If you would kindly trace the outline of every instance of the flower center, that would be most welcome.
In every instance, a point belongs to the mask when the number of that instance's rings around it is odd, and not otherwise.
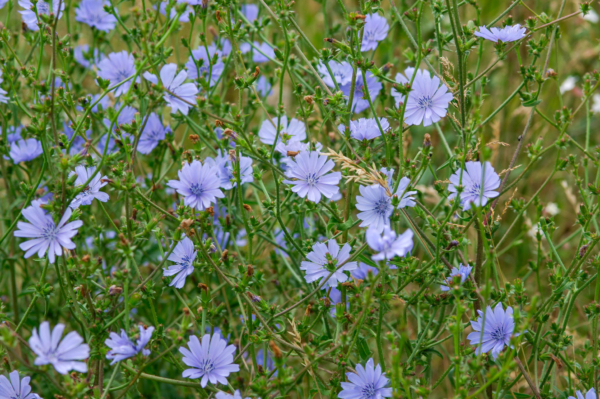
[[[131,74],[126,70],[119,70],[116,72],[117,80],[118,82],[122,81],[128,78]]]
[[[201,194],[205,191],[204,190],[201,184],[192,184],[190,188],[190,192],[191,191],[193,195],[198,196],[203,195]]]
[[[317,183],[318,185],[319,177],[315,175],[317,174],[312,173],[308,175],[306,179],[306,182],[309,186],[314,187]]]
[[[478,183],[474,183],[470,188],[468,192],[469,192],[469,194],[479,197],[481,193],[481,185]]]
[[[213,363],[210,359],[203,360],[200,364],[199,370],[203,372],[203,374],[208,374],[212,372],[215,368],[214,364]]]
[[[506,337],[506,333],[504,327],[504,325],[499,325],[493,332],[492,330],[491,337],[495,340],[500,341],[504,341]]]
[[[54,241],[57,233],[58,232],[54,223],[55,222],[47,222],[46,226],[42,228],[42,237],[47,240]]]
[[[365,30],[363,34],[363,40],[370,41],[374,41],[375,39],[375,31],[373,30]]]
[[[431,97],[429,96],[424,96],[418,100],[418,104],[420,108],[429,108],[433,105],[433,101]]]
[[[376,201],[375,205],[374,209],[378,215],[383,216],[385,216],[390,202],[389,198],[382,198],[377,202]]]
[[[361,395],[362,393],[361,399],[370,399],[375,398],[376,393],[376,389],[374,383],[367,383],[361,390]]]

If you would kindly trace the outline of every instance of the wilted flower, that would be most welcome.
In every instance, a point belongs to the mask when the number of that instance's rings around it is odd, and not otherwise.
[[[507,26],[501,29],[494,27],[490,29],[484,26],[479,26],[479,31],[475,31],[474,35],[488,40],[496,43],[501,42],[507,43],[519,40],[526,36],[526,29],[519,24],[512,26]]]
[[[486,309],[485,314],[480,310],[476,310],[480,316],[476,321],[471,321],[471,325],[474,331],[467,336],[471,345],[477,345],[476,354],[491,352],[494,360],[505,347],[508,346],[515,327],[513,316],[513,310],[510,306],[504,311],[502,303],[498,303],[493,311],[489,305]],[[515,336],[519,336],[518,332]]]
[[[111,365],[114,365],[115,363],[134,356],[141,352],[143,356],[147,356],[151,353],[149,349],[144,349],[151,338],[155,328],[153,327],[144,328],[143,326],[139,326],[139,337],[135,344],[129,339],[126,332],[122,329],[120,335],[114,332],[109,333],[109,337],[105,341],[105,345],[112,349],[105,355],[107,359],[112,360]]]
[[[216,165],[207,163],[201,164],[198,160],[194,160],[191,164],[187,163],[179,170],[178,175],[180,180],[170,180],[167,185],[176,190],[179,194],[184,196],[184,205],[203,211],[217,201],[217,198],[223,198],[224,194],[220,189],[221,182],[218,168]]]
[[[411,251],[414,245],[413,240],[413,234],[412,230],[408,229],[399,236],[387,225],[385,225],[382,234],[377,229],[371,228],[367,229],[366,236],[366,241],[370,248],[378,253],[371,257],[374,261],[378,261],[386,259],[391,259],[397,256],[404,257]]]
[[[236,349],[234,345],[227,346],[227,342],[222,338],[220,334],[216,333],[212,335],[205,334],[200,342],[197,336],[192,335],[188,343],[189,350],[183,346],[178,349],[183,355],[183,362],[192,368],[184,370],[182,376],[185,378],[195,379],[202,378],[200,383],[203,388],[207,385],[208,381],[215,385],[218,383],[227,384],[227,378],[231,372],[239,372],[239,365],[233,363],[234,359],[233,355]]]
[[[98,64],[98,76],[104,79],[109,80],[112,87],[128,79],[130,79],[115,89],[114,95],[119,96],[127,92],[133,82],[130,78],[136,74],[135,61],[133,56],[123,49],[123,51],[110,53],[107,57],[101,60]],[[139,82],[141,78],[137,77],[135,81]]]
[[[364,28],[363,29],[363,38],[361,47],[361,51],[364,52],[377,49],[378,43],[386,38],[389,30],[389,26],[386,19],[378,14],[370,14],[366,15]]]
[[[260,139],[264,144],[273,145],[277,136],[277,128],[279,124],[279,135],[277,139],[277,143],[282,141],[286,142],[289,140],[302,141],[306,139],[306,128],[304,123],[294,118],[290,120],[289,125],[288,122],[287,116],[283,115],[277,120],[272,120],[268,119],[263,122],[258,133]]]
[[[37,356],[34,362],[36,366],[51,364],[59,374],[66,374],[71,370],[83,373],[87,372],[87,364],[82,361],[89,357],[89,346],[84,343],[80,335],[75,330],[69,333],[61,340],[66,325],[57,324],[51,332],[49,323],[45,321],[40,324],[39,331],[39,335],[36,328],[33,329],[29,342],[31,349]]]
[[[459,263],[459,268],[453,267],[451,271],[450,275],[447,280],[449,281],[447,282],[452,282],[454,277],[456,276],[460,276],[461,278],[460,284],[463,284],[466,280],[470,274],[472,270],[472,266],[467,265],[463,267],[462,262],[460,265]],[[441,285],[440,287],[441,291],[449,291],[450,289],[451,288],[446,285]]]
[[[392,388],[387,387],[389,384],[389,380],[382,371],[380,365],[374,366],[373,358],[369,359],[364,367],[360,364],[355,365],[356,373],[351,372],[345,373],[350,382],[341,382],[342,391],[338,394],[338,398],[345,399],[380,399],[392,396]]]
[[[167,268],[163,268],[163,276],[176,276],[169,285],[179,289],[183,288],[187,277],[194,272],[194,268],[193,263],[197,255],[197,251],[195,250],[193,242],[186,236],[178,243],[168,259],[168,260],[176,263]]]
[[[35,393],[31,393],[31,388],[29,384],[30,379],[29,375],[20,380],[19,372],[15,370],[9,374],[10,380],[3,375],[0,378],[0,399],[41,399],[41,397]]]
[[[39,259],[48,251],[48,256],[49,262],[53,264],[55,261],[55,256],[61,256],[63,247],[66,249],[73,249],[77,246],[72,242],[71,238],[77,234],[78,228],[82,226],[83,222],[79,220],[67,223],[72,213],[72,209],[68,207],[57,226],[49,213],[48,215],[37,203],[24,209],[21,214],[31,223],[19,222],[17,224],[18,229],[14,233],[15,237],[33,238],[31,240],[21,243],[19,247],[26,252],[24,257],[28,258],[37,252]]]
[[[82,0],[79,5],[79,6],[75,11],[76,15],[75,19],[79,22],[84,23],[100,31],[108,32],[114,29],[117,21],[115,16],[105,11],[103,6],[107,5],[110,6],[110,2],[103,0]]]
[[[292,185],[292,191],[296,193],[302,198],[306,198],[311,201],[316,203],[320,202],[322,195],[329,199],[340,191],[338,185],[342,176],[340,172],[336,172],[328,173],[335,165],[333,161],[329,160],[327,156],[321,155],[317,152],[313,152],[305,151],[296,156],[293,160],[288,163],[289,168],[284,175],[290,180],[284,180],[284,183]]]
[[[458,169],[450,178],[450,185],[448,188],[451,194],[447,198],[452,199],[456,197],[458,193],[457,187],[462,185],[462,191],[460,194],[460,201],[462,206],[465,211],[470,209],[472,203],[478,206],[485,206],[489,198],[496,198],[499,194],[496,190],[500,185],[500,179],[492,166],[489,162],[485,162],[482,170],[481,162],[470,161],[465,163],[466,170]]]
[[[311,252],[306,256],[309,261],[302,261],[300,269],[306,271],[305,279],[309,284],[318,280],[320,285],[322,279],[326,278],[332,271],[333,273],[322,288],[337,287],[338,283],[342,283],[348,280],[348,276],[343,272],[354,270],[357,266],[357,262],[348,262],[344,264],[350,257],[351,246],[346,242],[341,249],[335,239],[330,239],[327,244],[321,243],[316,243],[313,247]],[[342,265],[342,267],[338,269]]]
[[[43,149],[40,141],[33,138],[30,138],[25,140],[21,139],[11,144],[9,154],[15,164],[22,162],[30,161],[36,158],[43,153]]]

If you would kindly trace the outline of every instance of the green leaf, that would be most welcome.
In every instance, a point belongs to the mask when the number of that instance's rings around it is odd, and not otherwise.
[[[529,100],[521,103],[525,107],[532,107],[536,106],[542,102],[542,100],[530,99],[532,100]]]

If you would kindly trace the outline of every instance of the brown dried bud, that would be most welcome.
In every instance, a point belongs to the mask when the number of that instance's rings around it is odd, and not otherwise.
[[[195,134],[190,134],[189,137],[190,141],[194,144],[198,143],[200,139],[199,140],[199,135]]]
[[[359,19],[364,20],[366,19],[366,16],[361,14],[356,14],[355,17],[355,19]]]
[[[249,212],[253,211],[252,210],[252,208],[247,204],[243,204],[244,209]]]
[[[229,252],[228,249],[225,249],[222,253],[221,260],[223,261],[227,261],[229,256]]]
[[[269,343],[269,346],[274,355],[274,357],[278,359],[282,358],[282,353],[280,349],[275,343],[272,339]]]
[[[189,316],[190,312],[190,310],[186,307],[184,307],[183,310],[183,312],[185,316]]]
[[[200,289],[208,292],[209,287],[205,284],[203,283],[199,283],[198,286],[199,290]]]
[[[191,219],[184,219],[180,224],[180,226],[183,230],[187,232],[190,229],[191,225],[195,222]]]
[[[218,120],[215,120],[215,126],[220,127],[224,127],[224,123],[220,120],[216,119]]]
[[[135,208],[133,208],[132,212],[132,216],[131,218],[132,220],[136,220],[137,218],[137,213],[139,211]]]
[[[109,295],[112,296],[120,295],[122,292],[123,290],[124,289],[115,285],[113,285],[109,287]]]
[[[554,71],[554,70],[550,68],[546,70],[546,77],[549,78],[555,78],[557,75],[556,71]]]
[[[307,104],[312,105],[314,101],[314,100],[313,96],[309,95],[308,95],[304,97],[304,100]]]
[[[424,136],[423,147],[426,148],[430,146],[431,146],[431,136],[429,134],[425,134]]]
[[[128,244],[128,242],[124,235],[121,232],[119,235],[119,238],[121,242],[121,244],[127,246]]]
[[[299,151],[287,151],[287,156],[290,157],[294,157],[298,155],[299,153]]]
[[[90,261],[90,256],[86,254],[86,256],[85,254],[82,258],[82,262],[87,263]]]
[[[304,315],[306,317],[310,316],[311,311],[312,307],[312,306],[313,305],[309,304],[306,309]]]
[[[582,258],[584,257],[587,252],[588,248],[588,246],[590,245],[586,244],[582,246],[581,247],[579,250],[579,257]]]
[[[211,217],[214,217],[214,207],[212,206],[207,208],[206,207],[206,212],[210,214]]]
[[[255,71],[252,75],[254,78],[257,78],[260,73],[260,70],[258,66],[256,66]]]
[[[248,278],[249,277],[252,277],[254,272],[253,266],[252,265],[248,265],[246,274]]]

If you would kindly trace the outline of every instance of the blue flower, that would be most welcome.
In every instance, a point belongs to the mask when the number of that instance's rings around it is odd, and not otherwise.
[[[183,288],[187,277],[194,272],[194,268],[193,263],[197,256],[197,252],[192,241],[188,237],[184,237],[183,240],[178,243],[173,251],[168,258],[169,261],[175,262],[175,265],[172,265],[167,268],[163,268],[163,276],[176,276],[169,285],[179,289]]]
[[[69,206],[74,209],[79,207],[81,205],[91,205],[92,201],[95,199],[102,202],[107,202],[109,199],[109,195],[100,191],[101,188],[108,184],[108,182],[103,180],[108,178],[105,176],[101,176],[99,173],[94,176],[92,180],[87,183],[86,188],[75,197]],[[87,167],[80,165],[75,167],[75,173],[77,177],[74,183],[75,187],[79,187],[86,183],[90,177],[94,174],[96,167],[85,168]]]
[[[353,72],[353,68],[351,64],[345,61],[341,62],[333,61],[329,61],[328,64],[330,68],[334,78],[339,87],[347,85],[351,83]],[[320,73],[325,84],[332,88],[335,88],[335,85],[330,73],[326,65],[322,62],[320,62],[317,68],[319,73]],[[357,74],[359,73],[357,70]]]
[[[105,11],[103,6],[107,5],[110,6],[110,2],[103,0],[82,0],[78,8],[75,9],[76,15],[75,19],[79,22],[85,23],[91,27],[104,32],[108,32],[114,29],[117,21],[115,16]]]
[[[266,97],[272,94],[272,86],[264,75],[261,75],[258,79],[256,83],[256,88],[262,97]]]
[[[210,82],[210,88],[217,84],[225,68],[225,65],[221,59],[221,54],[214,43],[208,46],[200,46],[195,50],[193,50],[191,55],[185,65],[190,79],[199,79],[202,77]],[[215,63],[215,55],[217,59]]]
[[[179,17],[178,21],[185,23],[189,22],[189,15],[193,12],[192,8],[188,5],[183,13]],[[177,15],[176,5],[187,2],[178,0],[175,4],[171,6],[168,18],[171,19],[175,18]],[[165,16],[167,16],[167,8],[169,5],[169,1],[162,1],[160,4],[160,13]],[[156,8],[156,6],[153,7]]]
[[[356,364],[356,373],[345,373],[350,382],[342,382],[340,386],[344,389],[338,394],[338,398],[345,399],[379,399],[392,396],[392,388],[386,388],[390,381],[381,370],[380,364],[375,367],[373,359],[369,359],[364,367],[360,364]]]
[[[216,399],[243,399],[243,398],[239,390],[236,390],[233,395],[226,393],[222,391],[217,392],[215,396]],[[244,398],[247,399],[251,399],[249,398]]]
[[[306,151],[297,155],[294,159],[288,163],[289,169],[284,173],[288,179],[283,182],[292,185],[292,191],[298,194],[302,198],[306,198],[310,201],[317,203],[320,202],[322,195],[329,199],[340,191],[338,185],[342,176],[340,172],[327,173],[334,167],[334,162],[329,160],[327,156],[321,155],[315,151],[312,152]]]
[[[24,377],[21,381],[18,370],[14,370],[9,374],[10,382],[4,375],[0,376],[0,399],[41,399],[41,397],[35,393],[31,393],[31,388],[29,384],[30,376]],[[0,9],[2,5],[0,1]]]
[[[495,28],[497,27],[492,27],[491,30],[484,26],[479,26],[479,31],[475,31],[474,34],[475,36],[483,38],[496,43],[501,42],[507,43],[519,40],[526,36],[526,29],[519,24],[517,24],[513,26],[507,26],[501,29]]]
[[[0,0],[0,9],[1,9],[7,4],[9,0]]]
[[[126,51],[124,49],[123,51],[110,53],[107,57],[101,60],[98,64],[98,76],[102,78],[110,81],[111,87],[116,85],[135,75],[136,74],[135,61],[134,57]],[[127,92],[133,82],[131,79],[121,85],[115,90],[114,95],[119,96]],[[137,77],[135,81],[139,82],[141,78]]]
[[[259,10],[259,9],[257,5],[253,4],[242,4],[240,8],[241,12],[251,24],[253,22],[258,18]]]
[[[189,350],[183,346],[178,349],[183,355],[183,362],[192,368],[184,370],[182,376],[185,378],[195,379],[202,378],[200,383],[203,388],[207,385],[208,381],[215,385],[218,383],[227,384],[227,378],[231,372],[239,372],[239,365],[233,363],[234,359],[233,355],[236,349],[235,345],[227,345],[227,342],[222,338],[220,334],[213,334],[212,337],[208,334],[204,334],[201,343],[196,335],[192,335],[188,343]]]
[[[381,136],[381,131],[375,118],[361,118],[356,121],[350,121],[350,136],[357,140],[371,140],[380,136]],[[379,122],[384,132],[386,132],[390,127],[389,123],[386,118],[379,118]],[[345,132],[345,126],[341,123],[337,128],[343,135]]]
[[[466,170],[459,169],[449,178],[450,184],[447,190],[451,193],[447,198],[452,199],[456,197],[458,193],[458,187],[462,186],[463,188],[460,194],[460,203],[465,211],[470,209],[472,204],[479,206],[485,206],[489,198],[496,198],[499,194],[495,189],[499,188],[500,184],[500,178],[490,163],[486,161],[482,169],[481,162],[470,161],[465,163]]]
[[[269,44],[265,43],[259,43],[255,41],[252,45],[248,43],[242,43],[240,46],[240,50],[242,54],[247,54],[245,53],[251,52],[253,57],[252,58],[253,62],[258,63],[263,63],[275,59],[275,52],[273,48]]]
[[[368,272],[371,271],[373,275],[374,276],[375,276],[379,273],[379,269],[375,267],[369,265],[363,262],[359,262],[358,267],[351,272],[352,277],[356,279],[359,279],[364,280],[368,277]]]
[[[321,243],[316,243],[313,247],[311,252],[306,256],[309,261],[302,261],[300,269],[306,271],[305,279],[309,284],[316,281],[320,284],[322,279],[326,278],[331,272],[335,272],[329,278],[322,288],[337,287],[338,283],[342,283],[348,281],[348,276],[343,272],[354,270],[357,266],[357,262],[348,262],[344,264],[350,257],[351,247],[347,242],[341,249],[335,239],[330,239],[327,244]],[[342,267],[336,270],[342,263]]]
[[[179,194],[184,196],[184,204],[192,208],[202,211],[211,206],[212,203],[216,203],[218,197],[223,199],[224,195],[220,188],[221,181],[219,175],[219,171],[216,165],[208,163],[201,164],[197,159],[190,164],[186,162],[182,169],[178,172],[179,180],[170,180],[167,185],[176,190]]]
[[[19,126],[9,126],[7,130],[7,140],[9,144],[11,144],[21,139],[21,133],[23,128],[20,124]]]
[[[377,14],[368,14],[365,19],[365,24],[363,30],[363,38],[361,46],[361,51],[364,52],[377,49],[378,43],[386,38],[389,30],[389,26],[385,18]]]
[[[195,97],[198,92],[196,85],[192,83],[182,83],[187,79],[188,75],[184,69],[177,74],[177,65],[172,63],[164,65],[160,72],[160,79],[166,92],[163,97],[164,99],[171,108],[171,113],[174,114],[179,110],[183,115],[187,115],[190,107],[194,106],[195,102]],[[146,71],[143,76],[152,83],[158,84],[158,77]]]
[[[233,149],[233,155],[231,154],[224,155],[221,151],[214,160],[207,158],[207,161],[212,163],[219,168],[219,176],[221,180],[221,189],[229,190],[237,186],[237,178],[234,174],[233,167],[234,169],[234,163],[231,158],[235,158],[235,153]],[[252,160],[251,158],[240,155],[239,163],[240,173],[240,180],[242,184],[252,182],[254,181],[253,177]]]
[[[369,108],[369,103],[368,99],[362,97],[366,94],[361,70],[357,71],[355,87],[351,109],[357,114]],[[374,103],[376,98],[383,86],[373,75],[371,72],[367,72],[366,78],[367,84],[367,89],[372,103]],[[345,85],[339,87],[345,97],[349,99],[351,88],[351,81]]]
[[[405,123],[409,125],[419,125],[428,126],[439,121],[442,117],[446,116],[448,107],[450,102],[453,98],[452,93],[448,91],[447,85],[441,83],[437,76],[432,76],[428,71],[422,70],[417,70],[408,98],[406,105],[405,116]],[[410,83],[411,78],[415,72],[415,68],[407,68],[404,75],[398,73],[396,76],[396,82],[404,84]],[[403,95],[393,88],[391,93],[395,100],[397,106],[406,99]]]
[[[77,246],[72,242],[71,238],[77,234],[78,228],[82,226],[83,222],[79,220],[67,223],[72,213],[72,209],[68,207],[58,224],[55,223],[51,216],[41,208],[39,203],[31,203],[33,204],[23,210],[22,215],[31,223],[19,222],[17,224],[18,229],[14,233],[14,237],[20,237],[31,238],[33,239],[20,244],[20,248],[26,252],[24,257],[28,258],[37,252],[39,259],[48,251],[48,256],[49,262],[53,264],[55,261],[55,256],[61,256],[63,247],[66,249],[73,249]]]
[[[389,260],[397,256],[404,257],[411,251],[414,245],[413,240],[413,234],[412,230],[408,229],[399,236],[387,225],[383,229],[382,233],[374,228],[367,229],[366,236],[366,241],[370,248],[379,253],[372,255],[371,259],[375,261],[379,261],[385,259]]]
[[[277,136],[277,126],[279,123],[279,135],[276,143],[282,142],[280,141],[286,142],[289,140],[302,141],[306,139],[306,128],[304,123],[294,118],[288,123],[287,116],[283,115],[279,117],[279,122],[275,119],[268,119],[263,122],[258,133],[260,139],[263,144],[273,145]]]
[[[18,11],[22,16],[23,21],[29,30],[34,31],[38,31],[39,29],[38,21],[36,13],[32,10],[33,4],[30,0],[19,0],[19,4],[24,10]],[[35,7],[39,16],[40,14],[48,15],[52,12],[55,16],[58,13],[58,19],[61,19],[65,6],[65,1],[61,0],[52,0],[52,5],[43,0],[39,0]],[[58,10],[60,4],[60,13]]]
[[[146,122],[138,143],[137,150],[143,154],[148,154],[157,146],[160,141],[165,139],[166,134],[172,132],[168,124],[165,128],[160,119],[155,113],[151,113]]]
[[[130,134],[120,131],[117,134],[117,126],[124,124],[130,124],[135,118],[135,114],[139,111],[131,106],[124,106],[121,110],[121,103],[115,105],[114,109],[120,110],[115,124],[111,137],[108,143],[107,153],[109,154],[118,151],[118,147],[115,151],[115,137],[119,138],[119,134],[122,139],[132,138]],[[105,134],[99,141],[97,146],[100,153],[103,153],[106,145],[108,134]],[[108,130],[112,124],[111,121],[105,118],[103,121]]]
[[[387,193],[385,188],[378,184],[368,186],[359,186],[360,195],[356,197],[356,208],[361,212],[357,214],[358,219],[363,220],[359,227],[367,227],[381,233],[386,225],[389,225],[389,220],[394,208],[391,202],[391,198]]]
[[[39,330],[39,335],[36,328],[33,329],[29,342],[31,349],[37,356],[34,362],[35,366],[41,366],[51,364],[59,374],[67,374],[71,369],[81,373],[87,372],[87,364],[82,361],[89,357],[89,346],[84,343],[80,335],[75,331],[68,333],[61,342],[61,338],[65,328],[65,324],[57,324],[51,332],[50,325],[47,321],[41,323]]]
[[[595,391],[594,388],[590,388],[586,394],[585,395],[580,391],[578,390],[576,393],[576,397],[570,396],[569,395],[568,399],[597,399],[597,396]]]
[[[461,285],[465,282],[472,270],[472,266],[467,265],[463,267],[462,262],[460,265],[459,263],[459,268],[453,267],[451,271],[450,277],[449,277],[447,282],[452,282],[454,277],[459,275],[461,279],[460,283]],[[446,285],[441,285],[440,287],[441,291],[449,291],[450,289],[451,288]]]
[[[30,138],[25,140],[21,139],[11,144],[9,154],[15,164],[22,162],[30,161],[36,158],[43,153],[43,149],[40,141],[33,138]]]
[[[10,98],[6,96],[7,92],[1,88],[0,89],[0,103],[8,103],[9,99]],[[0,68],[0,85],[3,81],[2,76],[2,71]]]
[[[135,344],[129,339],[126,332],[122,329],[120,337],[116,332],[111,332],[109,336],[105,341],[105,343],[111,350],[107,352],[106,357],[108,360],[112,359],[111,365],[115,364],[115,363],[134,356],[141,352],[143,356],[147,356],[150,354],[150,350],[144,348],[150,340],[155,328],[153,327],[144,328],[143,326],[139,326],[139,337]]]
[[[94,65],[97,65],[105,56],[99,52],[98,48],[94,48],[92,53],[87,43],[85,44],[76,46],[73,50],[73,56],[76,62],[85,68],[89,68]],[[106,101],[108,102],[108,97],[105,96]]]
[[[471,345],[477,345],[476,354],[491,352],[495,360],[504,347],[510,345],[510,339],[513,334],[515,326],[513,316],[513,310],[510,306],[504,311],[502,303],[498,303],[493,311],[489,305],[486,309],[485,314],[480,310],[477,311],[480,316],[476,321],[471,321],[471,325],[474,331],[467,336]]]

